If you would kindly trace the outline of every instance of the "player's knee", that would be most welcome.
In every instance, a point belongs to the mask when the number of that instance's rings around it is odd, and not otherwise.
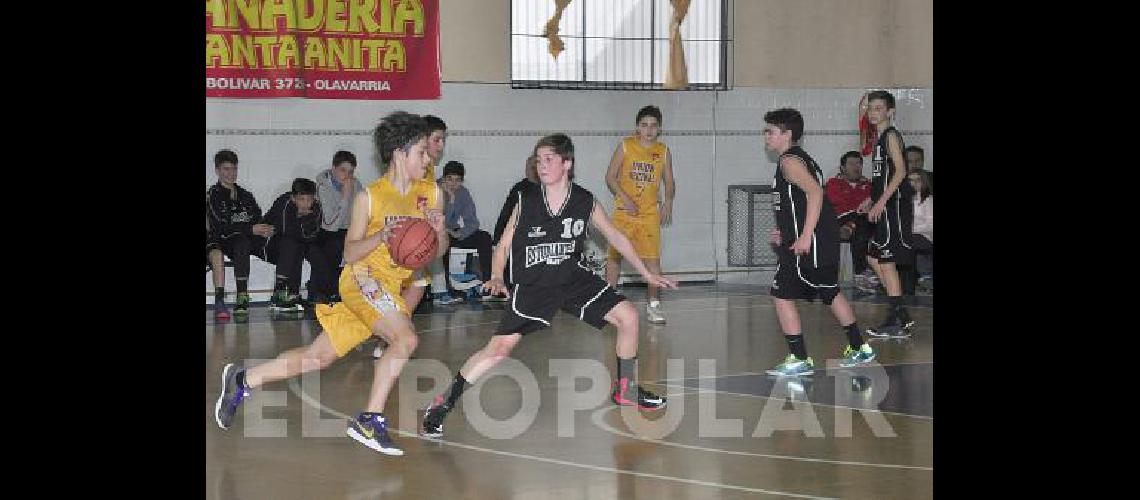
[[[610,321],[614,326],[620,330],[632,328],[636,330],[639,318],[637,311],[629,301],[621,301],[611,312],[610,317]]]
[[[418,335],[413,332],[411,332],[405,335],[401,335],[398,341],[399,344],[406,354],[410,355],[418,347],[419,339]]]
[[[319,366],[322,371],[328,367],[338,359],[335,351],[330,351],[321,354],[318,358]]]
[[[306,354],[306,359],[316,360],[317,364],[316,368],[319,370],[323,370],[329,366],[338,359],[338,357],[334,349],[329,346],[326,348],[321,348],[314,345],[310,348]]]
[[[522,336],[515,334],[517,335],[512,335],[498,336],[497,339],[496,354],[500,356],[508,356],[513,350],[520,340]]]
[[[521,335],[515,334],[511,335],[495,335],[491,341],[490,350],[491,356],[497,359],[508,357],[521,338]]]

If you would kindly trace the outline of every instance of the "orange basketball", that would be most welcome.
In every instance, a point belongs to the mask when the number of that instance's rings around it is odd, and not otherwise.
[[[425,265],[433,259],[438,249],[438,242],[436,232],[425,219],[410,219],[398,223],[389,240],[389,252],[395,262],[400,266],[411,269],[417,269]]]

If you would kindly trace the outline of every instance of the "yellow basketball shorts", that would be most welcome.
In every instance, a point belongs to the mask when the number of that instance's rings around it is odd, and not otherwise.
[[[660,259],[660,219],[658,214],[654,213],[644,215],[640,213],[635,216],[630,216],[620,210],[615,210],[613,220],[614,226],[629,239],[639,257],[643,259]],[[611,245],[609,249],[609,260],[617,260],[621,258],[620,253]]]
[[[357,277],[351,271],[351,266],[346,266],[340,275],[339,290],[342,301],[333,305],[320,304],[316,308],[317,319],[324,330],[328,333],[338,357],[343,357],[352,349],[366,340],[373,334],[372,329],[378,319],[387,315],[396,314],[410,315],[400,293],[402,280],[369,276]]]

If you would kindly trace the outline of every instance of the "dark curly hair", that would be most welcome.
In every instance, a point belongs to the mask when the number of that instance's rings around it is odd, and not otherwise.
[[[374,143],[380,155],[382,163],[386,165],[390,164],[395,150],[407,148],[412,144],[429,136],[427,124],[421,116],[401,111],[396,111],[384,117],[374,130],[373,135]]]
[[[769,124],[777,126],[783,132],[791,131],[792,135],[792,141],[797,142],[802,138],[804,129],[804,121],[801,113],[794,109],[790,108],[782,108],[767,112],[764,116],[764,121]]]

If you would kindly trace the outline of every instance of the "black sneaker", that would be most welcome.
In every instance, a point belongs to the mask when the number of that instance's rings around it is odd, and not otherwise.
[[[282,313],[303,312],[304,308],[298,296],[294,295],[288,295],[284,290],[273,294],[270,301],[270,307],[273,312]]]
[[[907,309],[900,307],[896,312],[895,316],[897,317],[899,322],[904,329],[908,330],[914,326],[915,322],[909,315]]]
[[[274,311],[278,311],[281,307],[287,300],[287,293],[283,290],[278,289],[278,290],[273,291],[269,299],[270,309]]]
[[[436,396],[432,404],[425,410],[421,433],[425,437],[438,438],[442,436],[442,421],[451,410],[453,408],[445,402],[442,396]]]
[[[867,335],[874,338],[907,338],[911,336],[907,324],[902,321],[897,314],[891,313],[882,324],[874,328],[868,328],[866,331]],[[914,321],[907,318],[909,325],[913,325]]]
[[[614,403],[623,406],[630,406],[635,405],[644,410],[658,410],[664,408],[667,402],[666,398],[644,389],[639,385],[631,387],[629,379],[623,377],[617,381],[611,398]],[[636,389],[636,400],[633,399],[633,390]]]

